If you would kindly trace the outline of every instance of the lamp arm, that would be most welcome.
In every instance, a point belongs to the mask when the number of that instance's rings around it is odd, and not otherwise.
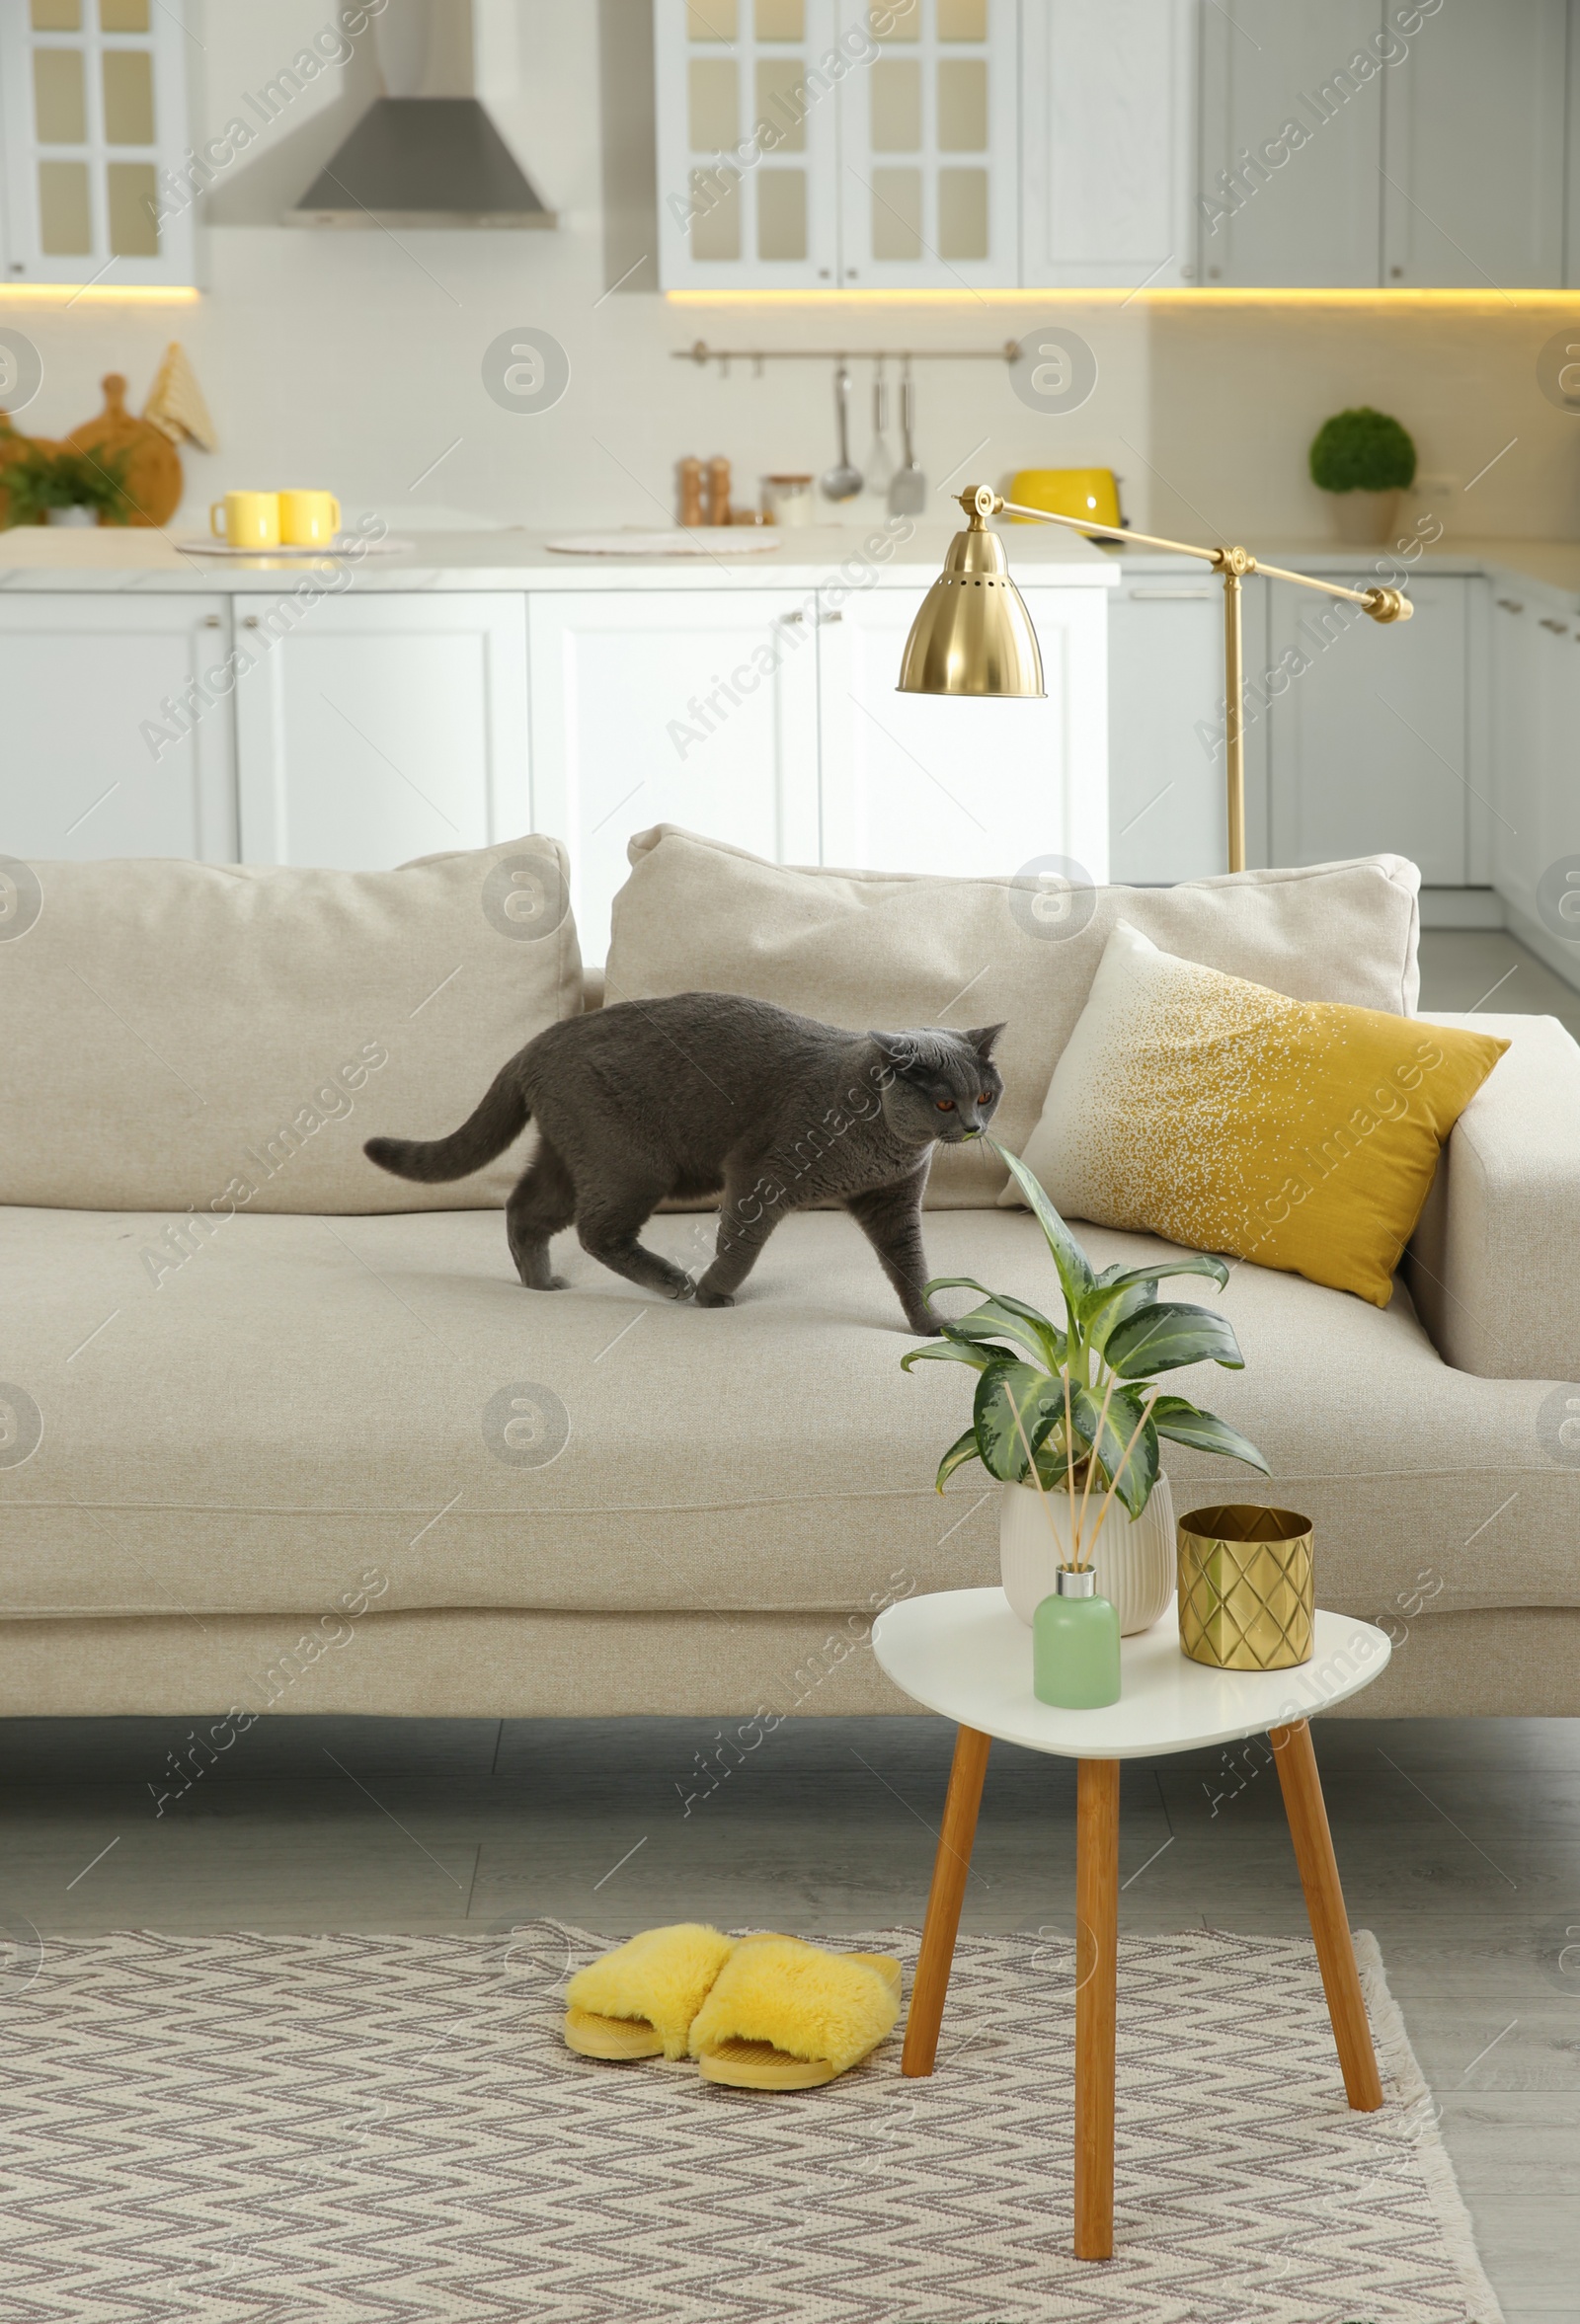
[[[1358,590],[1314,577],[1265,565],[1242,548],[1206,548],[1014,504],[992,495],[992,509],[980,509],[979,489],[959,496],[968,512],[1004,513],[1028,520],[1062,525],[1087,535],[1109,538],[1136,546],[1146,546],[1207,561],[1221,572],[1242,576],[1255,574],[1309,588],[1360,605],[1373,619],[1384,624],[1412,618],[1413,607],[1400,590],[1384,587]]]

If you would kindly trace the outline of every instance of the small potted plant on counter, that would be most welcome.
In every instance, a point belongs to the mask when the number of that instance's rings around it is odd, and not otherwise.
[[[132,512],[124,483],[125,454],[109,449],[90,454],[71,445],[24,440],[22,449],[7,462],[4,473],[7,525],[64,525],[126,524]]]
[[[1315,486],[1332,497],[1339,538],[1356,546],[1385,542],[1394,524],[1399,494],[1414,482],[1417,455],[1410,435],[1395,419],[1366,406],[1341,411],[1324,422],[1309,446],[1308,471]]]
[[[926,1295],[961,1286],[984,1293],[982,1305],[941,1326],[942,1339],[907,1353],[902,1368],[931,1360],[963,1363],[978,1372],[972,1423],[943,1455],[935,1480],[939,1491],[956,1469],[976,1458],[1004,1486],[1000,1516],[1001,1578],[1010,1605],[1028,1626],[1051,1596],[1100,1594],[1115,1611],[1115,1661],[1118,1635],[1148,1628],[1165,1608],[1175,1580],[1174,1520],[1168,1479],[1161,1469],[1159,1439],[1165,1438],[1268,1469],[1258,1449],[1227,1423],[1155,1385],[1155,1374],[1210,1359],[1239,1369],[1244,1362],[1229,1322],[1206,1307],[1159,1301],[1158,1282],[1179,1274],[1209,1277],[1222,1287],[1228,1269],[1217,1256],[1190,1253],[1136,1268],[1094,1269],[1035,1177],[1017,1158],[991,1140],[1043,1228],[1065,1295],[1064,1326],[1012,1295],[991,1292],[974,1278],[944,1278],[928,1282]]]

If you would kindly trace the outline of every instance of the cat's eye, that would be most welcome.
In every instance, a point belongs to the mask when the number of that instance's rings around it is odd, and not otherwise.
[[[955,1101],[951,1099],[944,1099],[935,1102],[938,1110],[947,1112],[955,1110]]]
[[[985,1092],[979,1093],[978,1102],[981,1105],[988,1105],[991,1101],[991,1093]]]

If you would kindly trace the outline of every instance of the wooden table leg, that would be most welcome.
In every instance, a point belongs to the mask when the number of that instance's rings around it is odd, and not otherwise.
[[[1078,1761],[1077,1786],[1075,2109],[1074,2161],[1074,2257],[1085,2260],[1107,2260],[1113,2253],[1116,2009],[1120,1766],[1117,1760],[1082,1759]]]
[[[917,1966],[913,1980],[902,2059],[902,2073],[920,2078],[932,2074],[990,1743],[989,1736],[962,1725],[957,1731],[949,1787],[942,1820]]]
[[[1365,2007],[1308,1722],[1302,1722],[1269,1731],[1349,2104],[1356,2111],[1375,2111],[1383,2105],[1380,2076]]]

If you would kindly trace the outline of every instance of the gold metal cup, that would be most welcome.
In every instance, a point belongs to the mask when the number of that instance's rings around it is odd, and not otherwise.
[[[1236,1670],[1289,1668],[1309,1661],[1313,1651],[1314,1594],[1311,1521],[1295,1511],[1262,1507],[1229,1505],[1205,1508],[1180,1516],[1177,1529],[1179,1633],[1182,1653],[1201,1664]]]

